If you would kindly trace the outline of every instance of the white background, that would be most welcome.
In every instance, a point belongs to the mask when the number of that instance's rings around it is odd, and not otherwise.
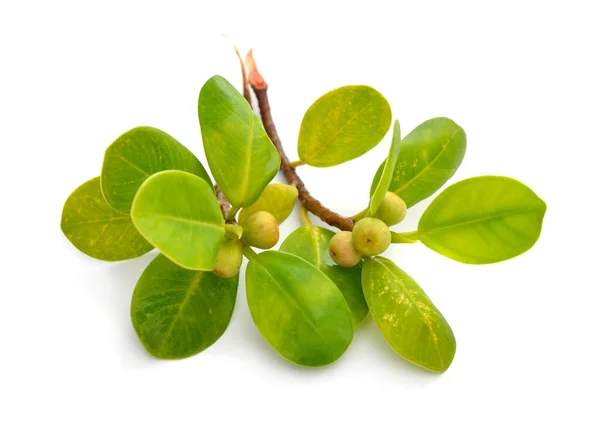
[[[599,436],[599,297],[598,176],[600,76],[597,2],[376,2],[259,2],[108,2],[2,1],[0,8],[0,167],[2,264],[0,282],[0,437],[11,437],[344,436],[468,437]],[[458,345],[454,363],[444,375],[431,374],[405,362],[388,347],[371,320],[358,330],[349,351],[336,363],[323,369],[302,369],[283,360],[267,345],[251,322],[242,285],[230,328],[216,344],[198,356],[180,361],[158,361],[147,354],[137,339],[129,321],[129,302],[135,282],[153,255],[122,263],[101,263],[78,253],[59,231],[62,204],[75,187],[99,173],[104,150],[120,133],[139,125],[154,125],[172,134],[204,159],[196,113],[199,88],[211,75],[221,74],[238,86],[242,83],[236,58],[222,31],[244,51],[252,47],[269,87],[275,121],[290,157],[296,159],[295,143],[304,111],[321,93],[345,84],[367,83],[386,95],[405,134],[428,117],[448,116],[465,128],[468,138],[467,156],[453,180],[484,174],[508,175],[523,181],[549,204],[541,239],[532,251],[507,262],[486,266],[468,266],[451,261],[419,245],[394,247],[386,253],[419,282],[453,326]],[[301,168],[300,173],[313,193],[327,205],[347,215],[365,207],[372,175],[387,152],[389,136],[381,146],[359,159],[332,169]],[[428,201],[415,207],[398,230],[412,230]],[[285,236],[299,224],[296,213],[283,227]]]

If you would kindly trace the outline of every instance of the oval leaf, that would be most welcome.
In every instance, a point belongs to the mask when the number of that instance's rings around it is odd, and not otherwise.
[[[138,257],[150,251],[153,247],[142,237],[133,224],[129,216],[116,211],[107,204],[102,195],[100,184],[100,177],[96,177],[79,186],[68,198],[63,209],[61,223],[61,229],[65,235],[74,246],[84,253],[94,258],[106,261],[118,261]]]
[[[363,263],[362,282],[364,293],[371,313],[378,327],[391,347],[404,358],[426,369],[436,372],[443,372],[449,367],[455,355],[456,343],[454,335],[446,320],[415,281],[388,259],[382,257],[366,258]]]
[[[264,130],[263,124],[244,98],[230,83],[220,76],[214,76],[205,83],[200,92],[198,107],[198,113],[205,152],[212,174],[233,207],[245,207],[254,203],[280,168],[280,158],[276,149]]]
[[[171,260],[185,268],[211,271],[215,266],[217,253],[224,236],[224,219],[211,186],[204,180],[194,175],[182,171],[172,170],[154,174],[143,183],[134,199],[131,211],[133,222],[143,236]]]
[[[298,152],[300,159],[310,165],[318,167],[327,167],[334,166],[359,157],[373,148],[381,141],[388,130],[391,122],[391,109],[386,99],[376,90],[368,86],[358,85],[341,87],[326,94],[313,103],[304,116],[300,130],[298,144]]]
[[[449,187],[436,198],[425,211],[419,222],[419,238],[425,245],[441,254],[458,261],[471,264],[483,264],[499,262],[519,255],[531,248],[539,237],[546,208],[546,204],[533,191],[523,184],[511,178],[498,176],[483,176],[464,180]]]
[[[400,152],[401,133],[399,122],[396,120],[394,124],[392,141],[388,157],[384,163],[384,167],[376,187],[371,197],[369,208],[370,215],[375,215],[381,204],[389,188]]]
[[[101,181],[103,195],[110,206],[129,215],[134,196],[146,178],[155,173],[166,170],[182,170],[196,175],[204,179],[212,186],[210,178],[200,161],[184,146],[168,134],[158,129],[150,127],[137,127],[123,134],[106,150],[102,169]]]
[[[344,296],[352,314],[352,322],[355,327],[361,324],[368,315],[368,308],[363,293],[361,283],[361,264],[351,268],[345,268],[338,265],[331,259],[328,248],[329,242],[335,233],[327,229],[315,226],[302,226],[290,234],[281,245],[280,250],[289,253],[299,256],[313,265],[328,276],[338,287]]]
[[[156,357],[166,359],[178,359],[188,357],[198,353],[207,348],[220,338],[230,322],[236,298],[239,275],[227,279],[221,278],[210,272],[186,270],[175,264],[162,255],[158,255],[147,267],[138,281],[133,294],[131,306],[131,320],[137,335],[148,352]]]
[[[392,191],[401,197],[409,207],[432,195],[452,177],[462,162],[466,149],[466,135],[463,129],[453,121],[447,118],[440,117],[428,120],[417,127],[406,136],[401,142],[401,150],[388,191]],[[371,194],[373,194],[383,172],[385,162],[382,163],[375,176],[371,188]]]
[[[326,365],[335,361],[346,351],[353,338],[353,328],[350,311],[342,295],[336,285],[324,274],[309,263],[295,255],[274,251],[266,251],[252,257],[248,265],[246,273],[247,300],[253,320],[260,332],[274,349],[287,359],[299,365],[315,367]]]
[[[240,225],[243,225],[248,217],[259,211],[266,211],[271,213],[276,219],[279,225],[290,215],[294,208],[298,195],[298,191],[296,187],[285,184],[269,184],[265,189],[256,202],[248,207],[242,209],[239,214],[238,221]]]

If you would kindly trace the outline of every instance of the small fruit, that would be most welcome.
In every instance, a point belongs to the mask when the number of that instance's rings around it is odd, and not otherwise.
[[[259,211],[247,218],[244,224],[242,239],[247,245],[262,249],[268,249],[273,247],[279,240],[279,227],[276,218],[270,213],[266,211]]]
[[[387,225],[382,220],[371,217],[360,219],[356,224],[352,232],[352,240],[355,248],[364,255],[369,256],[377,255],[383,253],[389,246],[391,242],[391,233]]]
[[[348,231],[341,231],[333,236],[329,243],[329,253],[332,259],[339,265],[345,267],[352,267],[359,263],[362,258],[362,254],[355,249],[352,239],[352,232]]]
[[[405,218],[407,212],[407,208],[406,204],[402,198],[393,192],[387,192],[378,210],[374,217],[380,219],[389,226],[397,224]]]
[[[217,255],[216,264],[213,273],[223,278],[228,278],[232,277],[238,273],[240,269],[242,261],[242,249],[243,245],[240,240],[224,240],[221,245]]]

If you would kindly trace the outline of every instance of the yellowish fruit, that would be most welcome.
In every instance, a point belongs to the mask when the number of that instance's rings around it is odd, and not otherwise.
[[[333,236],[329,243],[329,253],[332,259],[339,265],[345,267],[352,267],[358,264],[362,258],[362,254],[355,249],[352,240],[352,232],[346,231],[341,231]]]
[[[279,240],[279,227],[276,219],[271,213],[264,211],[260,211],[253,214],[247,218],[243,226],[242,240],[248,245],[254,247],[262,249],[268,249],[273,247]]]
[[[391,233],[388,227],[382,220],[372,217],[368,217],[360,220],[356,223],[352,232],[352,240],[355,248],[362,254],[366,256],[374,256],[382,253],[388,248],[391,243]]]

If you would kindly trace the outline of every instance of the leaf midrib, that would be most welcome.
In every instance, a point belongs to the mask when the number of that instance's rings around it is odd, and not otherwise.
[[[456,129],[452,134],[442,146],[439,153],[428,163],[427,163],[425,167],[410,179],[404,183],[404,185],[393,191],[400,196],[400,192],[401,192],[411,185],[414,181],[422,176],[422,174],[429,170],[440,157],[443,156],[447,146],[451,143],[454,138],[460,131],[460,129]]]
[[[542,207],[536,206],[511,211],[500,214],[492,215],[477,219],[464,222],[457,223],[435,228],[431,228],[424,231],[419,230],[420,235],[431,233],[435,233],[446,230],[484,222],[485,222],[510,216],[515,216],[539,210]]]
[[[259,261],[256,257],[253,261],[259,264],[264,270],[267,274],[275,283],[293,305],[297,308],[304,318],[313,329],[317,335],[325,344],[330,345],[330,342],[324,338],[317,327],[306,312],[298,303],[294,296],[289,293],[286,289],[271,273],[264,264]]]
[[[397,275],[382,262],[376,259],[373,260],[378,263],[395,278],[398,280],[398,285],[403,289],[405,297],[406,295],[414,308],[420,316],[422,321],[426,321],[426,319],[410,293],[408,293],[408,289],[404,285],[403,281],[397,277]],[[441,356],[441,353],[439,349],[439,345],[436,339],[438,337],[436,333],[434,333],[433,328],[429,324],[425,323],[428,328],[434,345],[440,361],[440,365],[442,368],[445,364]]]
[[[367,104],[362,107],[357,113],[348,120],[342,124],[340,128],[331,136],[325,142],[320,145],[320,150],[322,151],[326,150],[327,146],[341,134],[344,129],[358,117],[359,117],[361,113],[373,103],[373,100],[370,100]]]
[[[220,230],[224,230],[222,227],[211,222],[206,222],[198,220],[169,215],[167,214],[143,214],[138,216],[141,218],[153,218],[168,219],[177,222],[189,224],[202,226],[216,229]]]
[[[160,342],[158,350],[164,354],[165,352],[163,349],[165,343],[170,336],[175,326],[182,315],[182,309],[186,306],[190,299],[192,295],[192,291],[197,288],[204,273],[203,271],[198,271],[194,276],[188,288],[182,301],[179,306],[177,315],[173,319],[172,323],[166,333],[164,337]]]

